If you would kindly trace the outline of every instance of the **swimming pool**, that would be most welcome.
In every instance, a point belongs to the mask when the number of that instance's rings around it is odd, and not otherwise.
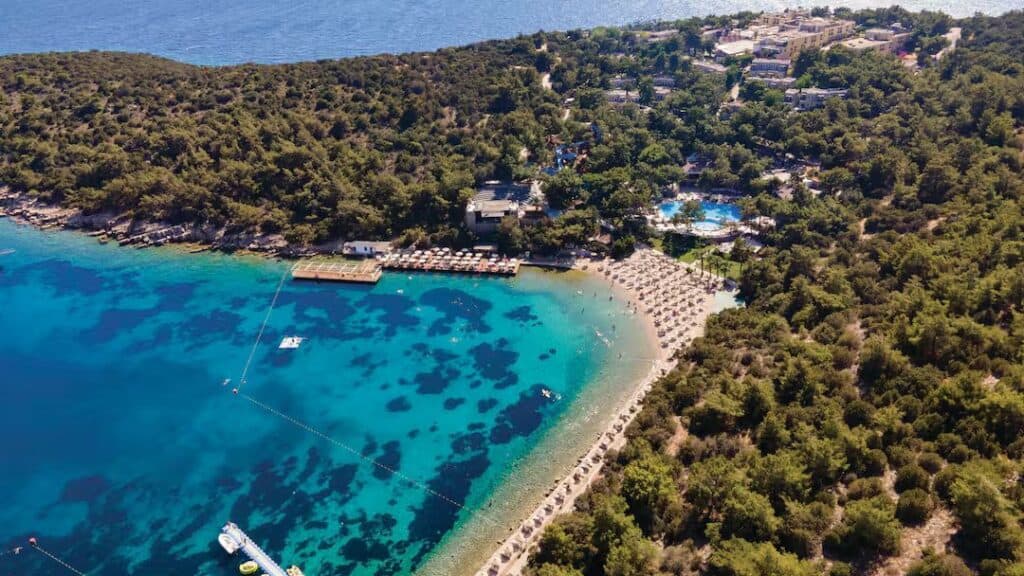
[[[713,231],[720,229],[727,223],[739,221],[741,217],[740,209],[736,204],[705,201],[700,201],[701,207],[704,213],[704,219],[694,222],[692,228],[696,230]],[[659,205],[659,209],[662,215],[669,219],[679,212],[686,201],[676,200],[665,202]]]

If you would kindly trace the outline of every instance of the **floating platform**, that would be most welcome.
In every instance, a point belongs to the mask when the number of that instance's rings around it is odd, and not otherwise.
[[[290,567],[287,571],[283,569],[242,531],[236,524],[229,522],[222,529],[221,533],[218,537],[218,542],[227,553],[232,555],[240,551],[252,561],[256,563],[266,576],[302,576],[301,570],[295,566]]]
[[[376,260],[368,259],[366,260],[312,260],[300,262],[294,265],[292,269],[292,279],[305,280],[345,282],[376,284],[382,275],[382,265]]]
[[[301,344],[304,340],[304,338],[295,336],[292,336],[283,338],[279,346],[279,349],[297,349]]]

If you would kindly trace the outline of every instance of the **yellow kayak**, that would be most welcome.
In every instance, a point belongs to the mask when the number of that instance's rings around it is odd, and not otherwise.
[[[239,567],[239,571],[242,575],[246,575],[246,576],[254,574],[258,572],[259,568],[258,564],[254,561],[250,560],[241,564]]]

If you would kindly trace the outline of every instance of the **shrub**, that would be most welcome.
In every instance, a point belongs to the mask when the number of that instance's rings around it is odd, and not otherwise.
[[[871,476],[879,476],[884,473],[888,464],[888,459],[884,451],[877,449],[872,449],[867,454],[862,465],[862,475]]]
[[[764,541],[771,540],[780,523],[774,512],[768,499],[762,495],[741,487],[734,490],[725,501],[721,532],[724,538],[737,537],[752,541]]]
[[[874,477],[872,478],[863,478],[855,480],[848,486],[847,493],[849,500],[858,500],[876,497],[884,493],[884,487],[880,478]]]
[[[979,559],[1009,560],[1019,557],[1024,551],[1024,536],[1014,507],[999,490],[997,483],[983,473],[975,470],[965,470],[949,487],[950,504],[959,521],[960,529],[957,535],[958,548],[966,555]]]
[[[948,555],[944,555],[926,554],[925,557],[910,567],[907,572],[907,576],[972,576],[972,572],[959,557]]]
[[[899,469],[896,475],[895,484],[895,490],[901,493],[908,490],[915,489],[929,490],[930,477],[927,471],[917,464],[909,464]]]
[[[766,574],[784,574],[788,576],[810,576],[817,573],[813,564],[800,560],[794,555],[780,552],[769,543],[752,543],[739,539],[732,539],[721,543],[714,551],[708,561],[707,574],[711,576],[760,576]]]
[[[875,411],[874,406],[864,400],[858,399],[847,404],[844,410],[844,421],[851,427],[855,427],[861,425],[867,425],[870,423]]]
[[[918,458],[918,465],[931,474],[936,474],[942,469],[945,463],[941,456],[932,452],[927,452],[922,454]]]
[[[853,501],[846,508],[842,523],[826,535],[824,542],[825,548],[841,557],[854,557],[860,555],[890,555],[899,552],[901,527],[895,516],[895,506],[886,496],[881,496],[870,499]]]
[[[934,509],[934,503],[930,494],[923,490],[918,488],[913,488],[902,493],[899,498],[896,511],[896,517],[906,525],[915,525],[920,524],[926,521]]]

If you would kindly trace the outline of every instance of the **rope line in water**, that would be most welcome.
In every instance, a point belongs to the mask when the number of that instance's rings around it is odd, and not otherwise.
[[[53,561],[67,570],[79,576],[85,576],[85,573],[77,569],[55,555],[46,550],[42,546],[35,544],[31,547],[49,558]]]
[[[321,438],[355,456],[365,462],[392,474],[413,486],[420,489],[429,495],[436,497],[461,510],[470,511],[465,505],[431,488],[425,484],[393,468],[365,455],[361,452],[307,424],[275,409],[247,394],[238,394],[238,395],[261,409],[286,421],[303,430]],[[477,509],[474,514],[497,526],[502,525]]]
[[[268,308],[245,364],[236,390],[240,390],[245,385],[247,374],[257,349],[261,341],[266,327],[284,284],[290,269],[286,269],[282,274],[270,304]]]

